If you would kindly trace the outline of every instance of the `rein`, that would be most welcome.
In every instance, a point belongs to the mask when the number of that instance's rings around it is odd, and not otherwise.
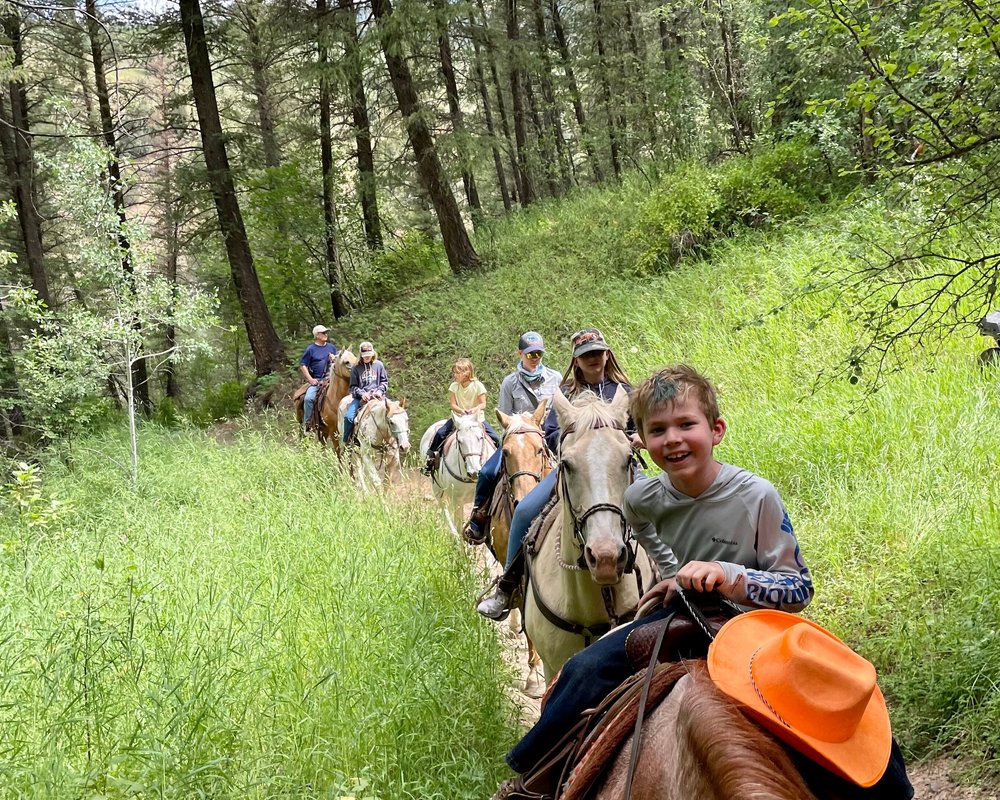
[[[448,464],[446,457],[441,458],[441,464],[448,473],[456,480],[462,483],[470,484],[477,482],[478,478],[471,477],[465,464],[467,458],[472,454],[463,452],[462,445],[457,429],[454,432],[454,441],[457,448],[462,466],[462,474],[456,474]],[[483,455],[485,451],[487,435],[483,426],[479,423],[479,428],[482,434],[478,456],[481,464],[484,463]]]
[[[507,432],[504,436],[527,435],[536,435],[541,438],[543,447],[543,454],[548,455],[551,461],[551,456],[543,433],[540,429],[533,428],[520,428],[516,430]],[[540,471],[519,470],[512,473],[507,472],[508,487],[508,491],[511,492],[513,482],[516,478],[525,476],[533,478],[536,483],[540,483],[543,477]],[[504,464],[506,467],[506,454],[504,454]]]

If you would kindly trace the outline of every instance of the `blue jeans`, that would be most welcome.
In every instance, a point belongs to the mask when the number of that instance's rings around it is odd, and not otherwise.
[[[362,402],[359,398],[353,398],[345,413],[345,418],[343,436],[343,441],[346,445],[349,439],[358,413]]]
[[[542,509],[552,496],[555,490],[558,474],[557,470],[553,470],[519,502],[514,512],[511,522],[505,564],[505,571],[509,569],[515,557],[520,550],[525,536],[533,520],[540,514]]]
[[[485,509],[489,503],[495,490],[502,464],[503,452],[500,448],[490,457],[482,467],[477,480],[474,498],[474,508],[480,508]]]
[[[625,640],[631,630],[663,618],[671,612],[668,607],[658,611],[606,635],[568,660],[563,667],[559,679],[551,689],[543,711],[537,722],[506,756],[507,763],[517,772],[523,773],[533,768],[548,751],[577,721],[584,710],[597,706],[606,695],[635,671],[625,651]]]
[[[317,383],[316,385],[310,385],[304,396],[303,407],[303,427],[308,426],[312,416],[315,399],[320,387]]]

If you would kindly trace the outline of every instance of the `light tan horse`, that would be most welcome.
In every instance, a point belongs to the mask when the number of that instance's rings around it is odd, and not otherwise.
[[[785,747],[741,712],[735,702],[718,690],[709,676],[705,660],[692,660],[662,666],[656,677],[673,683],[673,689],[647,717],[642,725],[641,744],[631,787],[631,800],[732,800],[736,798],[759,798],[763,800],[837,800],[838,795],[832,785],[809,787]],[[560,800],[622,800],[634,741],[629,735],[604,775],[596,780],[583,765],[572,773]]]
[[[500,474],[503,480],[498,486],[491,505],[490,550],[502,569],[505,561],[512,517],[515,506],[552,470],[552,455],[547,446],[542,428],[548,406],[545,399],[533,413],[526,412],[515,415],[507,415],[497,409],[497,417],[503,428],[502,439],[503,460]],[[544,686],[540,670],[541,661],[529,637],[525,636],[528,650],[528,669],[523,692],[534,699],[542,696]],[[523,633],[523,622],[519,609],[512,609],[508,622],[510,630],[517,635]]]
[[[336,453],[340,454],[341,443],[338,410],[342,398],[348,395],[351,369],[359,360],[349,349],[344,348],[333,358],[329,374],[330,385],[325,395],[320,411],[322,423],[316,431],[319,442],[331,441]],[[304,393],[296,392],[293,399],[296,417],[301,429],[304,410]]]
[[[385,398],[371,399],[360,409],[356,418],[354,430],[358,445],[358,463],[350,467],[363,491],[367,493],[382,486],[384,481],[391,483],[400,481],[402,477],[401,458],[409,449],[409,422],[405,399],[399,402]],[[343,430],[344,416],[351,401],[350,395],[343,397],[338,411],[339,425]]]
[[[536,542],[537,553],[527,555],[529,582],[525,604],[525,629],[542,659],[547,680],[551,681],[567,659],[613,627],[634,617],[639,597],[655,583],[653,563],[628,532],[622,507],[624,493],[631,480],[632,448],[626,430],[628,395],[621,388],[609,404],[589,392],[581,395],[572,403],[557,391],[552,400],[560,425],[558,504],[551,530]]]

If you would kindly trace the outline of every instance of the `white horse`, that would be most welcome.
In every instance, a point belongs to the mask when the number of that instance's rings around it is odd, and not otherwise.
[[[401,478],[401,455],[409,451],[409,422],[405,399],[399,402],[384,398],[371,400],[360,409],[356,418],[354,430],[359,446],[359,463],[354,473],[363,491],[367,492],[374,488],[381,487],[384,479],[390,483]],[[341,402],[338,412],[339,430],[344,431],[344,417],[352,398],[348,395]]]
[[[454,535],[458,536],[465,505],[472,501],[478,476],[484,463],[494,454],[496,448],[481,422],[473,415],[462,415],[455,418],[455,430],[446,440],[439,467],[431,477],[434,496],[442,505],[447,524]],[[434,435],[445,421],[441,420],[431,426],[422,437],[420,447],[422,457],[426,458]]]
[[[558,390],[552,400],[560,425],[558,504],[551,527],[535,544],[536,552],[528,554],[529,587],[525,599],[525,629],[542,659],[546,680],[551,681],[567,659],[613,627],[635,616],[639,597],[656,582],[651,560],[629,534],[622,509],[623,495],[631,480],[632,459],[631,444],[625,432],[628,396],[620,389],[610,404],[586,392],[572,403]]]

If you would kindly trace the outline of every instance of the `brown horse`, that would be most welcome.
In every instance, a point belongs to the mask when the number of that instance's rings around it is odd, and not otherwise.
[[[320,411],[322,423],[316,431],[317,438],[322,443],[328,440],[332,441],[335,450],[339,456],[341,441],[338,423],[338,410],[341,399],[349,393],[349,387],[351,370],[358,361],[357,357],[348,349],[344,348],[333,358],[329,375],[330,385],[325,395]],[[299,390],[293,398],[296,416],[301,428],[303,417],[303,403],[304,391]]]
[[[553,457],[547,446],[541,426],[547,411],[547,401],[543,401],[534,412],[509,416],[497,410],[497,417],[503,427],[502,442],[503,457],[501,475],[503,479],[497,488],[491,508],[491,551],[502,568],[505,562],[511,520],[515,506],[551,471]],[[530,639],[526,636],[528,651],[528,673],[525,680],[524,691],[529,697],[539,698],[544,690],[540,669],[541,661]],[[510,630],[516,634],[524,632],[519,610],[514,609],[509,620]]]
[[[631,791],[631,800],[729,800],[747,798],[762,800],[834,800],[841,796],[832,786],[808,786],[787,748],[742,713],[736,703],[716,688],[702,659],[661,666],[667,683],[673,682],[673,689],[644,721]],[[559,800],[622,800],[633,747],[632,736],[627,738],[603,776],[596,776],[586,761],[573,772]]]

